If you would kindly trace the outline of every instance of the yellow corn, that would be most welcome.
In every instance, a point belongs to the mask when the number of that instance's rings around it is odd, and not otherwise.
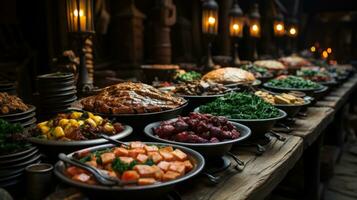
[[[85,120],[87,121],[86,122],[92,126],[92,127],[96,127],[97,126],[95,121],[93,119],[89,118]]]
[[[77,119],[81,117],[83,113],[74,111],[74,112],[71,113],[70,118],[73,119]]]
[[[53,133],[56,138],[64,137],[65,135],[64,131],[63,131],[62,127],[57,126],[54,130]]]
[[[67,119],[61,119],[59,122],[59,126],[64,127],[69,123],[69,120]]]

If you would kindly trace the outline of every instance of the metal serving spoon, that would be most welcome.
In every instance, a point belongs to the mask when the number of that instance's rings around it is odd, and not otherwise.
[[[88,171],[93,174],[97,181],[103,185],[110,186],[115,186],[119,185],[119,186],[136,183],[136,181],[122,181],[119,179],[110,176],[104,172],[96,168],[81,162],[75,159],[69,157],[62,153],[59,154],[59,159],[64,162],[68,163],[77,167],[79,167]]]
[[[118,146],[122,145],[126,147],[130,147],[129,146],[127,143],[123,142],[113,139],[108,136],[104,134],[100,134],[99,136],[103,138],[104,139],[105,139],[111,143],[115,145],[120,145]]]

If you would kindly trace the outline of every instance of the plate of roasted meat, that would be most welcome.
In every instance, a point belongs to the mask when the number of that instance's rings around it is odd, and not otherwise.
[[[89,111],[93,113],[111,118],[115,118],[119,121],[123,122],[141,130],[145,125],[151,122],[169,119],[175,117],[180,114],[182,110],[187,104],[187,102],[184,98],[171,95],[161,91],[147,84],[139,83],[126,82],[106,87],[96,95],[85,98],[80,101],[83,110]]]

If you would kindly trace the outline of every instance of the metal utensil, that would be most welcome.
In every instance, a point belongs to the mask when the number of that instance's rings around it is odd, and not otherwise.
[[[104,140],[105,139],[111,143],[115,145],[120,145],[118,146],[122,145],[126,147],[130,147],[129,146],[127,143],[123,142],[113,139],[108,136],[104,134],[100,134],[100,138],[101,136]]]
[[[61,161],[68,163],[77,167],[79,167],[88,171],[93,174],[97,181],[104,185],[111,186],[117,185],[118,184],[117,181],[113,180],[113,178],[108,178],[110,177],[99,170],[93,167],[83,163],[75,159],[67,157],[65,154],[62,153],[58,156]]]
[[[244,161],[243,161],[238,158],[239,157],[230,152],[227,152],[227,153],[237,164],[235,167],[236,170],[239,171],[243,171],[244,167],[245,169],[245,165]]]

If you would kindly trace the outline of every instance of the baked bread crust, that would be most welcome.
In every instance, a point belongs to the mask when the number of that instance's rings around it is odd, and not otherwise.
[[[206,74],[202,77],[203,80],[208,81],[225,84],[236,83],[249,83],[255,81],[255,77],[252,73],[242,69],[238,68],[226,67],[227,68],[222,68],[211,71]]]
[[[282,70],[286,69],[285,65],[282,63],[278,61],[274,60],[257,60],[259,61],[255,61],[254,64],[258,66],[266,68],[272,70]]]

